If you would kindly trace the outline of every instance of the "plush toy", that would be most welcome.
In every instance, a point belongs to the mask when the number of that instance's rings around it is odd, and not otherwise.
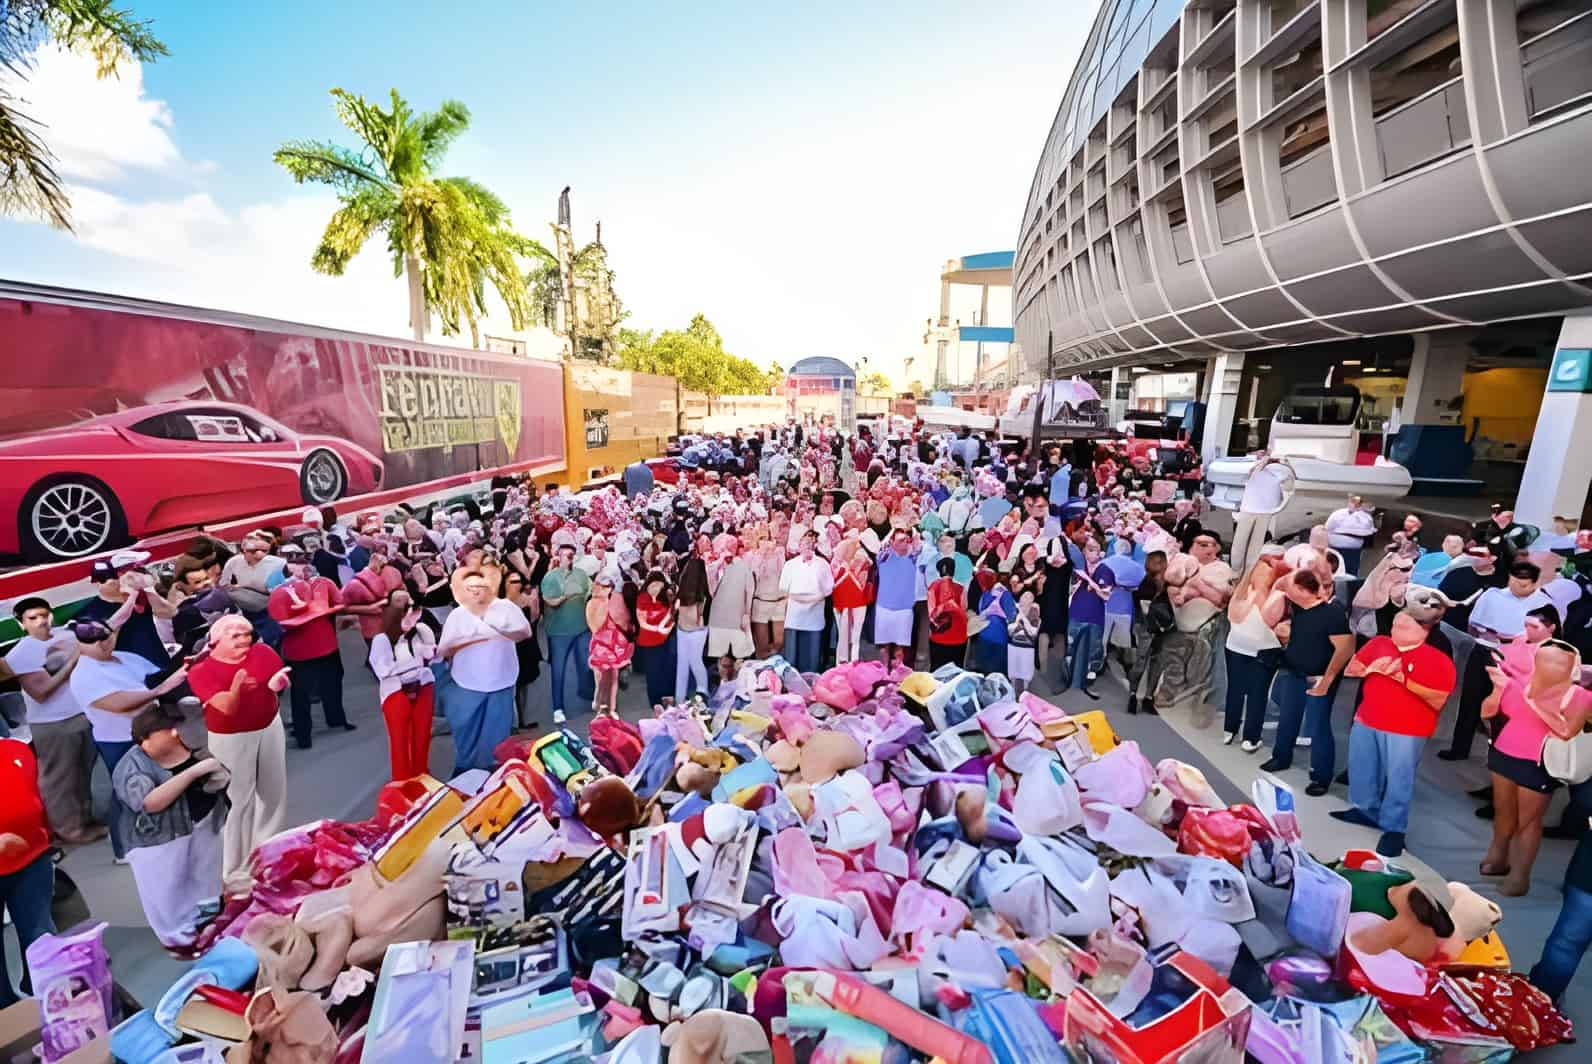
[[[1501,922],[1503,913],[1497,904],[1477,893],[1465,883],[1450,881],[1448,885],[1451,900],[1448,911],[1454,927],[1453,933],[1442,938],[1439,947],[1439,955],[1447,960],[1458,959],[1468,944],[1487,935]]]
[[[597,778],[581,786],[576,805],[577,815],[584,825],[596,834],[605,838],[618,835],[635,826],[642,818],[641,804],[632,790],[622,777],[609,775]]]
[[[662,1036],[662,1044],[669,1049],[668,1064],[728,1064],[739,1059],[754,1058],[760,1054],[766,1056],[771,1052],[770,1043],[760,1023],[752,1017],[719,1009],[710,1009],[698,1013],[684,1021],[666,1028]]]
[[[1360,952],[1373,955],[1393,950],[1423,965],[1439,953],[1440,942],[1456,935],[1456,927],[1449,913],[1427,890],[1412,880],[1388,890],[1388,899],[1395,912],[1393,919],[1373,922],[1353,933],[1353,945]]]
[[[803,782],[810,784],[822,783],[845,771],[860,767],[866,759],[864,750],[855,738],[843,732],[832,730],[821,730],[815,732],[802,747],[800,761],[800,774]]]

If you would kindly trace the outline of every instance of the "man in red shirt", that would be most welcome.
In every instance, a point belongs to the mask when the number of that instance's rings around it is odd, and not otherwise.
[[[280,654],[292,670],[290,697],[295,744],[300,750],[312,747],[310,699],[320,697],[328,727],[352,731],[356,728],[346,720],[343,704],[343,671],[333,616],[341,607],[341,595],[335,583],[316,574],[301,556],[287,562],[288,579],[271,592],[267,613],[285,629]]]
[[[1456,670],[1449,657],[1426,642],[1434,619],[1427,625],[1403,610],[1393,620],[1389,635],[1374,638],[1358,651],[1344,672],[1348,677],[1364,677],[1362,699],[1351,730],[1348,757],[1351,808],[1330,813],[1339,820],[1378,828],[1383,832],[1375,849],[1384,856],[1397,857],[1403,852],[1415,774],[1425,742],[1433,733],[1443,705],[1456,684]]]
[[[210,750],[230,775],[227,793],[232,807],[223,827],[222,881],[240,889],[247,875],[249,858],[255,846],[281,831],[287,790],[284,732],[278,711],[278,694],[288,686],[290,671],[270,646],[256,639],[250,620],[240,615],[227,615],[216,620],[209,630],[209,652],[188,667],[189,687],[203,704]]]
[[[41,935],[54,931],[51,915],[54,865],[49,854],[49,830],[37,781],[37,764],[31,748],[19,739],[0,739],[0,900],[16,929],[22,952]],[[6,967],[5,950],[0,947],[0,1009],[18,1002],[19,998]]]

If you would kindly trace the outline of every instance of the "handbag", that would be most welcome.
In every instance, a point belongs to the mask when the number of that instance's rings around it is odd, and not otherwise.
[[[1541,761],[1546,772],[1552,777],[1572,785],[1582,783],[1592,778],[1592,733],[1584,729],[1569,741],[1550,734],[1544,741],[1541,752]]]

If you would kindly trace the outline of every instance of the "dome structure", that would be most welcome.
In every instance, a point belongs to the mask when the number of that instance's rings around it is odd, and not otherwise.
[[[856,380],[856,373],[852,367],[840,359],[827,356],[812,356],[798,361],[789,368],[787,375],[791,377],[823,377]]]

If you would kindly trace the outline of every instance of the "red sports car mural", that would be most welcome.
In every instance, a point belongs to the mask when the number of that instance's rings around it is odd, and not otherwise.
[[[319,505],[381,488],[383,463],[365,449],[336,437],[301,434],[247,406],[206,399],[141,406],[0,442],[0,553],[22,553],[35,562],[62,560],[95,553],[151,533],[306,504]]]

